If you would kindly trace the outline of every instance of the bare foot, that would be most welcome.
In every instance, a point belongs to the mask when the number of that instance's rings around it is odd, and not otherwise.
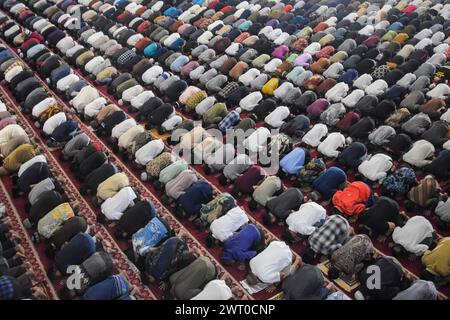
[[[202,251],[197,247],[193,247],[195,248],[192,248],[192,252],[195,256],[199,257],[203,255]]]
[[[15,247],[16,252],[21,254],[24,255],[25,255],[25,251],[23,247],[19,244],[18,243]]]

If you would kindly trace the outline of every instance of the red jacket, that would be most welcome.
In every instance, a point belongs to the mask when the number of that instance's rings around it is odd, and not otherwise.
[[[366,184],[359,181],[355,181],[347,186],[344,190],[340,190],[336,192],[333,196],[332,200],[333,204],[344,216],[348,217],[353,216],[358,218],[361,213],[366,209],[366,204],[369,199],[371,195],[371,191],[370,187]]]

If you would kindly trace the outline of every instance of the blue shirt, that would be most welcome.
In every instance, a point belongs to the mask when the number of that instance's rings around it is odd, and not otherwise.
[[[244,227],[236,234],[227,239],[224,243],[224,251],[222,255],[222,260],[227,260],[246,261],[251,259],[258,253],[251,249],[261,241],[261,235],[259,230],[254,224],[249,224]]]
[[[163,239],[166,237],[169,231],[159,218],[155,217],[143,228],[136,232],[132,237],[132,242],[134,251],[139,255],[144,256],[148,252]]]
[[[283,171],[289,174],[295,174],[304,166],[305,160],[305,153],[304,149],[300,148],[295,148],[284,157],[280,160],[280,165]]]
[[[181,68],[186,64],[189,62],[189,58],[187,56],[183,55],[182,55],[175,59],[170,66],[170,69],[175,72],[180,72]]]
[[[162,279],[170,269],[172,261],[175,259],[178,249],[184,240],[178,237],[172,237],[165,241],[158,249],[159,252],[155,253],[155,252],[150,253],[153,255],[157,255],[157,257],[151,257],[152,261],[152,266],[147,268],[151,269],[146,271],[157,279]],[[153,263],[153,259],[157,259],[156,262]]]
[[[85,293],[83,297],[84,300],[113,300],[122,296],[128,294],[128,286],[126,281],[121,274],[111,276],[100,282],[88,288]]]
[[[29,167],[22,173],[18,179],[17,184],[21,191],[26,193],[30,191],[31,185],[35,184],[48,177],[50,173],[48,167],[47,163],[43,162],[38,162],[33,164]]]
[[[178,203],[188,215],[192,215],[199,212],[202,204],[208,201],[212,194],[212,188],[210,184],[204,181],[198,181],[190,187],[178,198]]]
[[[51,83],[55,84],[61,79],[70,74],[71,74],[71,69],[68,65],[64,64],[59,67],[53,70],[50,77],[51,79]]]
[[[70,265],[79,265],[93,254],[96,250],[96,244],[94,238],[89,234],[80,232],[75,236],[64,246],[61,249],[55,256],[55,266],[62,274],[66,274],[67,268]]]
[[[340,185],[345,182],[347,178],[345,172],[341,169],[337,167],[330,167],[313,182],[313,186],[315,190],[319,192],[322,196],[328,199],[332,197],[337,190]]]
[[[0,301],[3,300],[13,300],[14,298],[14,294],[15,290],[14,287],[13,278],[12,278],[8,276],[0,276]]]
[[[56,127],[52,133],[52,137],[55,141],[60,142],[68,141],[71,139],[78,129],[78,123],[72,120],[70,120],[62,123],[58,126]]]
[[[143,52],[146,58],[147,57],[152,57],[156,52],[158,48],[158,47],[157,43],[153,42],[146,47]]]
[[[235,111],[231,111],[219,122],[218,127],[221,131],[225,131],[228,129],[232,129],[240,120],[240,115],[239,113]]]

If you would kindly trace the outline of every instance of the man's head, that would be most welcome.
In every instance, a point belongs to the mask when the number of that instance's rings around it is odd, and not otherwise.
[[[331,266],[328,272],[328,278],[329,276],[330,280],[334,280],[339,278],[340,274],[340,270],[334,266]]]
[[[223,186],[225,186],[227,184],[228,180],[224,175],[221,175],[219,178],[219,183]]]
[[[215,241],[212,235],[208,235],[205,240],[206,246],[209,248],[213,247],[215,242]]]
[[[392,248],[392,252],[393,256],[399,258],[403,257],[407,255],[407,251],[403,248],[404,247],[398,244],[395,244]]]
[[[251,211],[255,211],[257,209],[258,205],[258,204],[253,198],[248,204],[249,208]]]
[[[313,264],[314,260],[315,260],[316,254],[313,249],[309,248],[303,253],[302,258],[302,259],[305,263],[309,264]]]
[[[249,273],[246,278],[247,283],[251,286],[257,285],[260,282],[258,278],[255,274],[251,273]]]
[[[276,222],[276,218],[272,213],[268,212],[263,216],[263,223],[266,225],[271,225],[275,223]]]
[[[370,236],[372,233],[371,229],[365,225],[359,225],[358,228],[358,233],[363,234]]]

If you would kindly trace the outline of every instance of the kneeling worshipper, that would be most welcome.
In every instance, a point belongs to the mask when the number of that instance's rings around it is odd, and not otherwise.
[[[215,220],[219,218],[225,214],[230,210],[236,206],[236,200],[228,193],[219,193],[214,199],[207,203],[202,206],[199,213],[199,217],[192,222],[197,229],[202,230],[212,223]]]
[[[212,199],[214,191],[210,183],[201,180],[195,182],[188,188],[184,192],[177,200],[176,216],[181,217],[187,216],[192,218],[198,214],[200,210],[202,205],[208,202]]]
[[[187,300],[192,298],[201,293],[205,285],[216,277],[217,271],[215,266],[210,259],[204,256],[199,257],[187,266],[173,274],[169,277],[170,289],[170,297],[179,300]]]
[[[284,236],[288,242],[293,242],[299,240],[310,235],[318,228],[324,224],[327,215],[325,208],[315,202],[310,201],[302,204],[298,210],[293,212],[287,217],[286,222],[289,228]]]
[[[43,191],[33,202],[30,206],[26,208],[28,214],[28,218],[24,220],[24,224],[27,228],[31,228],[37,224],[41,218],[43,218],[46,214],[59,205],[67,201],[67,197],[58,191],[52,189],[52,190]]]
[[[254,286],[260,283],[271,285],[276,285],[283,281],[287,276],[296,270],[300,263],[300,259],[298,256],[294,262],[292,251],[286,243],[281,241],[272,241],[265,249],[249,261],[250,271],[246,278],[246,283],[250,286]]]
[[[65,161],[69,160],[79,151],[85,147],[90,143],[90,139],[86,133],[84,131],[73,136],[64,146],[63,150],[62,150],[60,155],[60,159]]]
[[[46,239],[50,239],[59,228],[68,220],[74,217],[78,210],[75,202],[72,206],[69,202],[63,202],[56,206],[46,213],[43,217],[38,220],[37,225],[37,232],[34,234],[33,239],[35,242],[39,242],[41,237]]]
[[[333,209],[344,216],[349,218],[352,217],[358,218],[361,213],[368,207],[372,204],[373,198],[371,189],[368,185],[363,182],[359,181],[355,181],[347,185],[343,190],[339,190],[334,194],[332,199]]]
[[[249,218],[243,209],[237,206],[228,211],[225,215],[219,217],[213,221],[210,226],[210,232],[211,234],[207,237],[206,242],[207,246],[211,247],[218,242],[221,243],[225,242],[228,239],[238,230],[242,227],[249,222]]]
[[[400,264],[395,258],[386,256],[377,258],[375,261],[365,267],[359,275],[358,279],[361,285],[359,289],[355,294],[355,298],[358,300],[390,300],[400,292],[408,287],[410,280]],[[379,288],[368,287],[371,282],[369,278],[374,275],[372,271],[374,267],[378,268],[381,279]]]
[[[116,226],[116,230],[115,234],[117,238],[127,238],[134,234],[139,230],[147,225],[156,215],[156,210],[152,202],[147,199],[145,199],[138,202],[124,211],[122,215],[118,221]]]
[[[174,236],[166,240],[158,246],[153,248],[146,254],[144,263],[143,272],[141,279],[144,284],[155,283],[165,280],[172,274],[176,272],[189,263],[190,259],[190,251],[185,238]]]
[[[46,160],[43,155],[38,155],[31,159],[25,163],[19,168],[18,175],[13,177],[13,183],[14,185],[12,191],[14,197],[18,197],[19,195],[28,193],[33,185],[47,178],[52,177],[52,175],[50,171]]]
[[[80,271],[81,288],[74,290],[69,289],[66,287],[62,288],[59,292],[61,298],[67,300],[72,299],[78,295],[83,294],[90,286],[94,284],[102,281],[111,275],[113,271],[114,265],[113,259],[109,253],[103,251],[99,251],[94,253],[85,260],[79,265]]]
[[[419,279],[414,281],[410,287],[398,293],[392,300],[437,300],[438,296],[438,292],[434,283],[433,282]]]
[[[411,253],[417,256],[420,256],[431,247],[435,236],[434,230],[429,220],[422,216],[414,216],[406,221],[405,225],[396,227],[392,234],[392,238],[395,244],[392,248],[393,255],[399,258],[408,254]]]
[[[90,173],[108,161],[108,154],[102,151],[96,150],[88,155],[86,158],[82,159],[80,163],[78,168],[74,170],[76,176],[79,181],[83,181]]]
[[[37,151],[38,151],[36,147],[30,144],[23,144],[19,146],[6,157],[0,159],[0,165],[1,163],[0,171],[0,175],[7,175],[18,171],[21,165],[29,160],[35,156]]]
[[[143,261],[143,259],[147,253],[160,243],[162,242],[172,235],[172,231],[170,226],[164,218],[155,215],[144,227],[140,229],[132,235],[131,240],[132,248],[127,250],[128,258],[132,261],[134,261],[140,265]]]
[[[435,177],[431,175],[427,175],[415,186],[413,186],[407,194],[407,198],[405,202],[405,206],[406,210],[410,211],[423,210],[428,210],[433,211],[435,208],[441,195],[441,187]]]
[[[226,265],[230,265],[237,261],[242,262],[250,260],[260,252],[265,246],[265,236],[263,231],[255,225],[250,223],[241,228],[240,230],[226,240],[223,244],[224,249],[221,257],[221,261]]]
[[[111,162],[107,162],[91,172],[84,180],[80,188],[80,194],[85,195],[89,194],[93,191],[97,190],[99,185],[118,172],[118,168]]]
[[[249,168],[252,162],[249,156],[245,154],[240,153],[224,167],[221,175],[218,180],[221,185],[224,186],[235,181],[239,176]]]
[[[379,153],[371,156],[368,159],[364,160],[358,168],[359,173],[364,177],[373,182],[379,182],[381,183],[393,166],[393,162],[391,157],[385,154]]]
[[[101,205],[101,213],[98,214],[97,219],[99,223],[105,222],[105,218],[110,221],[114,221],[119,220],[123,213],[129,206],[133,206],[135,201],[138,197],[134,191],[129,185],[123,188],[113,196],[105,200]]]
[[[336,160],[337,161],[337,165],[345,169],[356,169],[367,157],[367,147],[363,143],[357,142],[353,142],[339,154]]]
[[[93,285],[87,289],[83,296],[83,300],[136,300],[136,298],[131,294],[133,287],[125,276],[121,274],[116,274],[109,277]]]
[[[439,202],[435,209],[435,216],[436,214],[438,220],[436,223],[438,228],[443,229],[445,230],[450,228],[450,198],[445,194],[441,196]]]
[[[248,205],[251,211],[255,211],[259,206],[266,207],[267,203],[277,195],[278,195],[283,191],[283,187],[280,178],[276,176],[267,176],[260,184],[255,187],[252,194],[252,198]]]
[[[347,176],[343,170],[337,167],[330,167],[323,172],[318,178],[314,180],[313,185],[314,191],[310,193],[310,197],[313,201],[317,201],[321,199],[327,200],[331,198],[339,189],[345,187],[347,180]]]
[[[98,207],[101,203],[107,199],[112,197],[116,194],[123,188],[128,187],[130,184],[128,177],[125,173],[119,172],[112,175],[102,182],[97,186],[97,192],[95,197],[93,197],[93,204]],[[103,165],[97,169],[96,170],[100,169]],[[96,171],[94,170],[90,175]]]
[[[284,300],[325,300],[332,291],[325,286],[325,281],[322,273],[318,267],[311,264],[301,263],[297,270],[285,278],[282,284],[282,290],[285,295]]]
[[[71,239],[55,254],[54,259],[54,268],[53,266],[47,274],[53,279],[57,276],[66,276],[68,271],[68,267],[72,265],[79,265],[96,252],[96,249],[101,247],[100,242],[97,242],[96,239],[87,233],[80,232]]]
[[[185,170],[181,172],[176,176],[165,184],[165,194],[161,198],[162,203],[168,205],[172,203],[173,201],[177,201],[191,186],[195,184],[198,180],[196,173],[191,170]],[[194,190],[190,190],[191,193]]]
[[[263,221],[266,225],[270,225],[278,221],[285,221],[288,216],[292,211],[297,209],[303,202],[307,200],[306,196],[297,188],[289,188],[279,195],[269,200],[266,204],[267,213],[263,217]]]
[[[410,189],[414,185],[418,183],[415,171],[411,168],[407,166],[403,166],[385,178],[382,183],[382,194],[388,196],[392,198],[400,196],[404,196]]]
[[[391,198],[382,196],[376,198],[374,204],[361,213],[357,221],[359,233],[363,233],[371,236],[375,234],[389,236],[397,225],[401,225],[406,218],[403,213],[400,213],[400,208],[398,203]]]
[[[208,282],[201,292],[195,296],[190,299],[192,300],[229,300],[233,298],[233,294],[230,288],[224,280],[215,279]]]
[[[349,239],[343,246],[332,253],[330,261],[331,265],[327,275],[333,280],[343,276],[346,278],[351,278],[358,274],[363,268],[365,264],[371,261],[375,252],[372,242],[368,236],[363,234],[364,235],[356,235]]]
[[[432,250],[428,250],[423,254],[422,259],[422,264],[424,265],[425,269],[422,275],[424,279],[433,281],[438,283],[442,281],[447,281],[450,274],[450,237],[445,237],[438,240],[436,247]]]
[[[317,255],[323,255],[327,256],[342,246],[348,239],[353,232],[353,230],[350,226],[346,218],[340,215],[332,215],[327,218],[322,226],[315,230],[311,235],[308,240],[310,246],[304,253],[302,257],[306,263],[310,263],[314,261]]]

